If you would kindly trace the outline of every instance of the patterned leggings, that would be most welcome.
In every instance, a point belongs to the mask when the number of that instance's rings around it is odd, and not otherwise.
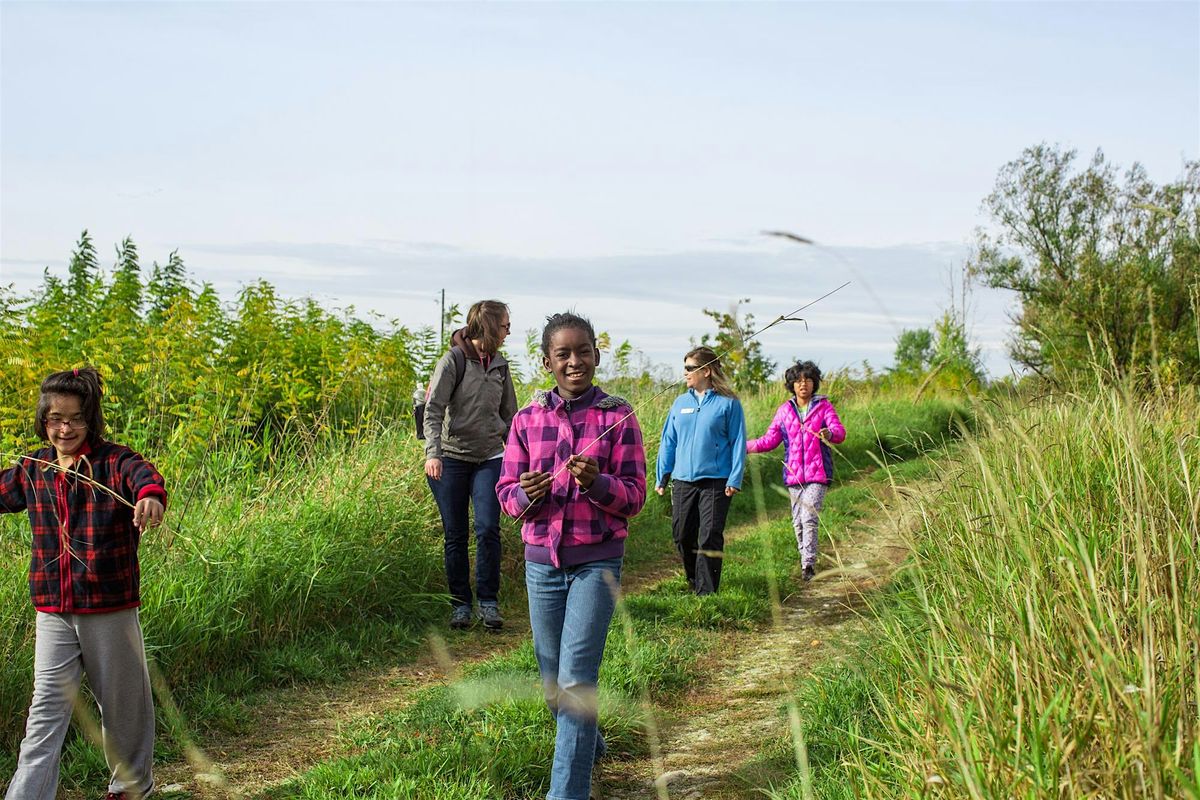
[[[788,487],[791,500],[791,511],[797,542],[801,557],[802,566],[815,566],[818,553],[818,515],[822,507],[827,488],[825,484],[812,482]]]

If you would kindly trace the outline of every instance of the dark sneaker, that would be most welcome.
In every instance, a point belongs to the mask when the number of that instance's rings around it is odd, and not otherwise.
[[[815,568],[811,565],[806,565],[803,569],[802,578],[804,582],[808,582],[812,580],[815,574]]]
[[[504,621],[501,616],[497,605],[487,604],[481,604],[477,615],[485,628],[489,630],[498,630],[503,627]]]
[[[452,613],[449,624],[452,629],[465,629],[471,627],[473,619],[470,606],[456,606]]]

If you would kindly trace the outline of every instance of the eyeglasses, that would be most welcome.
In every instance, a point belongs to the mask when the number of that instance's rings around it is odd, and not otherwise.
[[[685,364],[683,368],[685,373],[689,374],[699,369],[703,368],[703,365],[699,365]]]
[[[55,429],[60,428],[65,424],[71,429],[78,430],[86,428],[87,424],[85,420],[82,416],[71,417],[69,418],[53,415],[45,417],[44,421],[47,428]]]

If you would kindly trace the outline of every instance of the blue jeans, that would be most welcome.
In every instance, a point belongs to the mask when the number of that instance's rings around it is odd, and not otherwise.
[[[476,592],[481,603],[496,604],[498,595],[501,557],[500,522],[500,506],[495,492],[503,459],[499,457],[478,464],[443,456],[443,472],[440,480],[427,479],[440,512],[445,536],[444,559],[449,591],[455,606],[471,606],[468,503],[474,506],[476,550]]]
[[[556,738],[548,800],[588,800],[593,764],[597,752],[603,752],[597,725],[596,691],[598,675],[621,576],[622,558],[614,558],[561,568],[526,561],[526,580],[534,647],[548,705],[556,721]]]

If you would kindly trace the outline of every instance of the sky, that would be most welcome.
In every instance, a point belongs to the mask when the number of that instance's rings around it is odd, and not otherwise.
[[[148,268],[177,248],[192,275],[232,298],[246,283],[265,277],[289,297],[309,296],[415,327],[439,322],[439,291],[461,307],[490,296],[510,302],[514,331],[538,328],[547,314],[573,307],[618,341],[628,340],[651,360],[678,367],[692,339],[715,330],[702,309],[728,310],[739,298],[761,326],[850,280],[850,285],[802,313],[808,325],[782,323],[759,337],[768,356],[784,365],[801,356],[828,368],[889,365],[899,330],[930,325],[951,301],[978,230],[992,225],[982,206],[1004,164],[1041,142],[1079,151],[1082,164],[1098,149],[1122,168],[1139,161],[1157,183],[1175,180],[1200,153],[1200,2],[718,3],[27,3],[0,1],[0,282],[29,293],[47,268],[61,275],[82,229],[89,229],[107,265],[119,240],[132,235]],[[977,286],[968,294],[969,327],[991,376],[1012,370],[1005,348],[1014,298]],[[811,247],[761,235],[764,230],[788,230],[816,241]]]

